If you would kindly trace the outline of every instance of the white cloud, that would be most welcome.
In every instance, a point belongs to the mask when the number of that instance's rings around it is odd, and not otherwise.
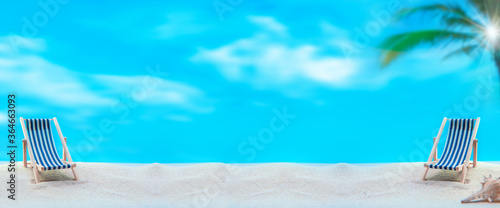
[[[413,79],[428,79],[466,68],[464,64],[467,60],[459,57],[446,62],[441,62],[442,50],[412,51],[385,70],[380,70],[380,64],[378,58],[381,52],[375,48],[366,48],[362,52],[347,59],[339,48],[339,43],[350,43],[350,32],[334,26],[327,22],[319,22],[318,26],[323,33],[321,37],[324,44],[300,44],[289,33],[287,27],[270,17],[264,17],[250,16],[248,21],[264,28],[250,37],[238,40],[218,48],[211,49],[199,48],[197,53],[191,57],[192,62],[207,63],[213,66],[229,81],[247,83],[257,89],[276,89],[290,96],[297,96],[310,95],[312,89],[319,87],[349,89],[363,89],[368,90],[383,87],[393,79],[399,77],[407,77]],[[325,51],[337,49],[337,55],[324,55]],[[442,66],[440,70],[430,66]]]
[[[274,19],[273,17],[257,16],[249,16],[248,18],[249,22],[253,23],[264,28],[265,29],[276,33],[283,34],[287,34],[287,27]]]
[[[111,100],[105,97],[100,96],[89,90],[89,86],[87,86],[79,79],[80,75],[57,65],[51,63],[40,57],[32,55],[20,55],[7,58],[0,58],[0,65],[4,69],[0,71],[0,81],[3,88],[11,89],[26,97],[37,98],[43,101],[65,106],[77,106],[81,105],[96,106],[110,104]],[[10,64],[2,64],[6,62]]]
[[[38,106],[42,105],[68,109],[75,109],[70,117],[82,120],[82,117],[96,116],[95,108],[110,108],[123,94],[136,95],[137,101],[150,106],[164,106],[168,109],[176,109],[176,114],[209,113],[214,110],[212,103],[205,95],[203,91],[184,83],[170,80],[161,77],[145,75],[139,76],[129,76],[86,74],[75,72],[53,63],[37,55],[31,54],[41,48],[31,44],[30,49],[35,51],[24,51],[17,53],[10,51],[0,51],[0,87],[8,91],[15,92],[24,99],[35,103],[24,103],[22,107],[31,109],[46,110]],[[8,38],[0,37],[0,47],[7,45]],[[145,96],[139,95],[144,92]],[[145,69],[144,74],[148,73]]]
[[[40,38],[28,38],[17,35],[10,35],[8,36],[4,36],[0,37],[0,53],[4,53],[13,54],[17,53],[20,50],[25,49],[31,51],[42,51],[46,49],[46,44],[44,40]]]
[[[197,19],[196,13],[176,12],[178,13],[171,13],[167,15],[166,19],[166,23],[163,24],[155,28],[155,32],[157,33],[157,37],[163,39],[169,39],[185,35],[200,34],[210,28],[206,25],[196,23]]]
[[[169,80],[163,78],[146,75],[138,76],[97,75],[93,75],[93,79],[101,85],[104,86],[107,91],[114,94],[118,93],[127,94],[139,102],[150,105],[161,105],[174,106],[178,108],[197,113],[211,113],[214,109],[210,101],[206,96],[203,91],[197,88],[181,82]]]
[[[216,49],[199,49],[198,53],[192,57],[193,61],[201,63],[212,63],[226,79],[231,81],[248,83],[259,89],[278,88],[285,90],[288,95],[298,96],[303,92],[303,88],[312,83],[320,83],[321,85],[333,87],[342,87],[348,85],[350,78],[358,73],[358,67],[356,62],[347,60],[340,57],[329,57],[318,55],[321,49],[317,46],[311,45],[306,45],[292,46],[286,41],[281,41],[271,36],[277,32],[281,33],[287,30],[283,25],[277,22],[273,18],[267,17],[249,17],[250,21],[272,30],[271,34],[267,31],[256,34],[249,38],[242,39]],[[300,86],[296,84],[304,85],[305,82],[305,86]]]
[[[6,114],[5,113],[1,113],[3,114],[0,114],[0,125],[3,125],[8,123],[8,118]]]

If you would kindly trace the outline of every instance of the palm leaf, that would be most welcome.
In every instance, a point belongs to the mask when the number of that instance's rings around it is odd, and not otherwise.
[[[462,17],[466,17],[467,16],[465,12],[461,8],[457,7],[453,7],[448,5],[442,4],[434,4],[432,5],[428,5],[410,8],[403,9],[399,11],[397,15],[394,17],[399,20],[403,18],[405,18],[417,13],[436,12],[443,14],[454,15]]]
[[[447,5],[443,4],[434,4],[432,5],[427,5],[418,7],[403,9],[395,16],[396,20],[400,20],[402,19],[418,13],[426,13],[433,12],[437,14],[442,16],[441,20],[443,21],[445,25],[449,27],[460,26],[474,26],[481,25],[476,21],[472,19],[474,18],[469,17],[467,13],[463,9],[458,6]]]
[[[411,50],[420,45],[425,43],[435,45],[438,43],[445,43],[446,40],[453,41],[460,41],[465,42],[470,41],[475,39],[475,34],[468,33],[458,32],[447,30],[424,30],[422,31],[417,31],[409,32],[392,36],[388,38],[383,42],[379,45],[384,50],[382,53],[382,66],[386,66],[388,65],[404,52]]]
[[[466,27],[474,27],[475,25],[475,24],[467,19],[460,17],[450,17],[446,18],[442,18],[444,19],[442,20],[446,25],[446,26],[450,28],[455,27],[461,27],[459,26]]]
[[[387,66],[391,63],[398,57],[401,55],[401,52],[397,51],[384,51],[382,54],[381,60],[382,64],[381,63],[382,67],[386,67]]]
[[[496,0],[469,0],[478,10],[491,20],[498,20],[499,15],[500,11],[500,1]]]
[[[463,47],[461,47],[447,54],[443,59],[444,60],[445,60],[457,55],[465,54],[469,56],[474,56],[478,54],[478,52],[477,50],[482,46],[479,44],[472,44],[474,45],[470,45]]]

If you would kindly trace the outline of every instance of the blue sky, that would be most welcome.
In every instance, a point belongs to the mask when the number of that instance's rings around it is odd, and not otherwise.
[[[9,2],[1,9],[0,46],[0,85],[5,94],[16,92],[18,104],[18,116],[29,118],[57,117],[75,160],[91,162],[152,162],[173,163],[196,162],[299,162],[322,163],[351,162],[355,163],[424,161],[431,150],[418,144],[427,144],[435,135],[443,117],[482,117],[479,135],[480,141],[480,160],[500,160],[494,153],[500,133],[496,130],[500,122],[500,89],[497,72],[489,53],[479,60],[460,55],[443,62],[442,57],[449,48],[434,49],[423,46],[403,56],[384,70],[380,68],[380,51],[376,46],[389,35],[417,29],[437,27],[436,19],[419,17],[400,22],[377,22],[377,14],[389,11],[395,1],[327,1],[323,0],[259,2],[243,0],[235,6],[221,0],[228,10],[218,15],[212,1],[184,1],[180,3],[160,1],[137,2],[59,1],[48,6],[30,1]],[[380,27],[366,44],[356,46],[357,32],[375,21]],[[400,0],[397,8],[419,5],[421,1]],[[0,124],[6,125],[6,117],[0,114]],[[357,47],[352,53],[345,50],[346,46]],[[287,113],[292,114],[288,120],[278,116]],[[260,135],[265,141],[251,142]],[[8,159],[2,154],[0,160]],[[18,132],[19,144],[22,135]]]

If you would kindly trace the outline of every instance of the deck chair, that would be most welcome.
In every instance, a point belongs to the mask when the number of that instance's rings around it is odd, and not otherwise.
[[[473,156],[472,167],[476,167],[477,163],[477,141],[476,136],[478,127],[480,122],[480,118],[474,119],[448,119],[445,117],[442,122],[438,135],[434,139],[433,147],[429,156],[428,161],[424,163],[425,171],[422,180],[425,180],[427,174],[430,169],[438,169],[445,170],[462,171],[460,179],[460,183],[465,183],[465,177],[471,162],[470,160],[471,152],[473,151]],[[437,156],[437,147],[444,128],[447,121],[450,121],[448,136],[442,155],[438,160]]]
[[[56,118],[50,119],[24,119],[21,116],[20,120],[24,136],[23,143],[23,163],[24,167],[28,167],[28,164],[33,170],[35,180],[35,184],[40,183],[40,176],[38,171],[44,171],[62,169],[71,169],[74,176],[74,180],[79,180],[74,169],[76,165],[72,160],[66,144],[67,138],[63,136]],[[61,160],[56,150],[54,139],[52,136],[51,125],[51,121],[53,121],[62,144],[63,148],[63,157]],[[27,162],[26,152],[29,152],[30,163]]]

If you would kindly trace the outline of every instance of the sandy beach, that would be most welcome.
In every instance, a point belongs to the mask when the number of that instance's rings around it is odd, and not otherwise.
[[[6,183],[3,183],[0,204],[4,207],[48,207],[221,207],[458,207],[462,206],[487,207],[496,207],[500,204],[481,203],[472,205],[460,204],[460,200],[480,189],[483,176],[491,174],[495,177],[500,177],[500,164],[480,163],[468,173],[466,184],[447,181],[458,180],[459,174],[455,172],[431,170],[427,181],[420,181],[424,168],[421,163],[405,163],[364,166],[345,164],[319,165],[284,163],[233,165],[218,163],[212,163],[181,165],[169,165],[155,164],[130,166],[100,163],[78,163],[77,169],[81,181],[67,180],[72,178],[70,170],[42,172],[42,181],[51,181],[35,185],[31,168],[18,168],[17,173],[16,201],[7,200]],[[0,175],[7,180],[7,165],[0,165]]]

